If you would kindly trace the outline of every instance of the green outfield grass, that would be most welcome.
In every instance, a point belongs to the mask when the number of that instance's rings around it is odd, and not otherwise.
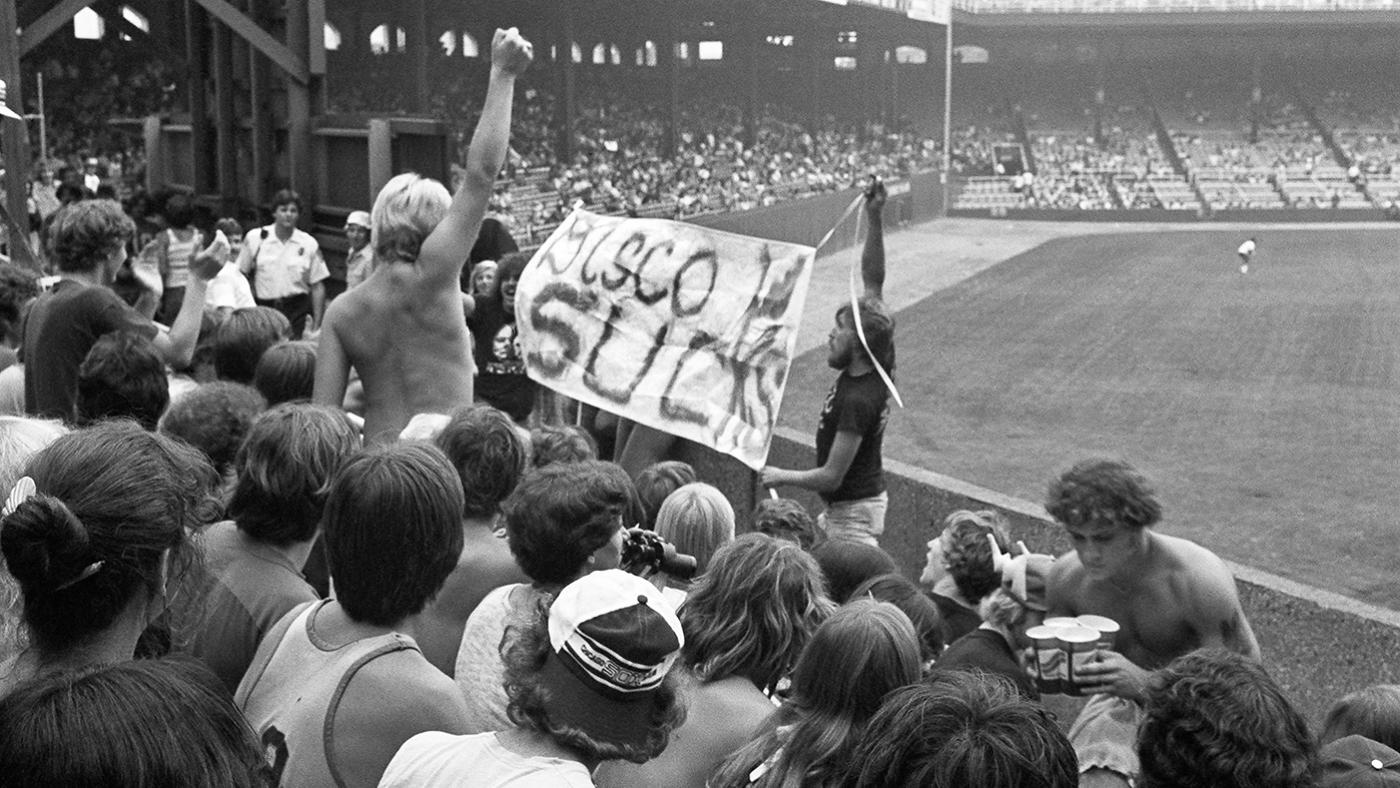
[[[1056,239],[934,294],[897,314],[898,382],[908,407],[892,415],[885,442],[885,455],[1011,495],[1042,503],[1047,481],[1076,460],[1092,456],[1116,456],[1134,463],[1155,482],[1167,512],[1160,530],[1201,542],[1229,559],[1379,605],[1400,609],[1400,482],[1400,247],[1394,230],[1265,231],[1249,274],[1241,276],[1234,250],[1246,233],[1212,231],[1104,235]],[[823,346],[795,362],[783,407],[782,424],[809,432],[832,379]]]

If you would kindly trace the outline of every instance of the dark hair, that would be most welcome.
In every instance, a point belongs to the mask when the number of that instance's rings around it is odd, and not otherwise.
[[[456,565],[463,547],[461,485],[448,459],[437,449],[429,444],[409,443],[369,447],[345,463],[331,486],[323,518],[323,537],[337,600],[352,620],[386,627],[420,611],[439,590]]]
[[[682,658],[701,681],[712,681],[738,675],[748,679],[760,689],[770,694],[789,672],[817,627],[830,615],[835,606],[825,597],[820,570],[812,557],[790,542],[777,540],[764,534],[749,533],[720,549],[713,557],[706,573],[696,580],[678,613],[685,636]]]
[[[165,202],[163,212],[167,222],[172,228],[179,229],[187,228],[193,220],[195,215],[194,205],[190,197],[182,193],[174,193]]]
[[[851,594],[852,599],[869,598],[895,605],[909,617],[914,626],[920,642],[923,660],[926,664],[943,652],[943,622],[936,603],[925,594],[919,586],[902,575],[895,573],[890,573],[871,578],[860,584]]]
[[[823,541],[823,536],[816,526],[814,518],[800,502],[789,498],[763,498],[757,503],[752,516],[752,524],[755,531],[767,534],[776,538],[794,542],[801,546],[803,550],[810,550]]]
[[[160,431],[180,439],[200,450],[208,457],[221,477],[227,473],[253,421],[267,406],[261,394],[247,385],[225,381],[216,381],[201,385],[179,397],[169,407],[159,423]]]
[[[1318,764],[1317,748],[1305,721],[1261,665],[1243,656],[1223,649],[1203,649],[1180,656],[1159,673],[1147,692],[1137,743],[1141,767],[1141,786],[1152,788],[1200,785],[1224,788],[1303,788],[1313,786]]]
[[[207,669],[188,661],[138,660],[45,675],[21,685],[0,701],[0,772],[18,778],[28,788],[182,786],[206,788],[270,788],[275,784],[256,737],[239,710]]]
[[[894,319],[888,312],[882,302],[866,297],[860,297],[857,302],[860,311],[861,321],[860,328],[869,347],[869,354],[857,339],[855,344],[857,351],[878,362],[888,374],[893,374],[895,366]],[[852,307],[848,301],[838,308],[836,315],[838,321],[851,319]]]
[[[1361,735],[1394,749],[1400,746],[1400,684],[1382,684],[1372,686],[1346,695],[1333,704],[1327,713],[1319,743],[1324,745],[1349,735]]]
[[[276,344],[266,349],[256,363],[252,381],[253,385],[266,399],[270,406],[293,401],[310,401],[315,382],[316,344],[309,341],[296,341]]]
[[[131,418],[149,430],[154,430],[170,399],[164,359],[149,339],[133,332],[117,331],[102,336],[94,343],[78,369],[76,409],[78,425],[87,425],[106,418]]]
[[[2,521],[0,542],[9,569],[19,583],[24,599],[24,616],[34,642],[44,654],[54,655],[107,628],[137,594],[155,595],[161,591],[166,550],[171,551],[171,584],[197,562],[187,534],[211,522],[219,511],[213,494],[217,479],[205,457],[181,441],[148,432],[130,421],[107,422],[62,436],[34,456],[25,470],[38,491]]]
[[[1126,462],[1102,459],[1080,461],[1050,484],[1045,508],[1056,520],[1067,526],[1081,526],[1097,521],[1106,521],[1133,528],[1149,527],[1161,520],[1162,508],[1145,477]]]
[[[950,577],[966,601],[974,605],[1001,585],[1001,576],[994,564],[991,544],[987,537],[992,535],[1001,551],[1006,552],[1010,545],[1009,527],[1005,516],[995,510],[958,510],[948,515],[943,522],[943,529],[939,537],[944,560]]]
[[[650,530],[654,528],[657,514],[662,504],[671,493],[685,485],[697,482],[699,478],[691,464],[679,461],[661,461],[648,466],[639,473],[634,482],[645,520],[640,525],[644,528]]]
[[[38,281],[34,273],[18,265],[11,263],[0,263],[0,337],[9,337],[18,333],[23,312],[27,303],[38,295]]]
[[[632,709],[628,713],[648,715],[649,729],[645,741],[609,741],[604,731],[582,729],[556,720],[551,716],[551,705],[558,702],[537,678],[551,650],[548,628],[548,607],[553,597],[545,596],[522,623],[513,623],[507,627],[502,652],[508,717],[516,726],[546,734],[563,746],[597,760],[625,760],[641,764],[659,755],[668,744],[670,733],[684,721],[685,715],[676,674],[673,670],[651,695],[649,704]]]
[[[512,252],[500,258],[497,269],[497,283],[503,282],[507,279],[519,280],[532,255],[524,252]],[[499,296],[500,290],[498,286],[497,291]]]
[[[254,539],[283,547],[315,537],[334,476],[360,446],[360,434],[341,410],[307,403],[287,403],[268,410],[254,420],[236,458],[237,478],[227,511],[240,529]]]
[[[213,341],[214,363],[217,376],[221,379],[247,384],[253,382],[258,362],[267,349],[290,338],[291,325],[285,315],[273,308],[260,306],[237,309],[230,314],[218,328]]]
[[[924,786],[934,788],[1074,788],[1078,785],[1078,764],[1074,749],[1051,715],[1038,704],[1021,697],[1006,678],[979,673],[958,671],[934,674],[928,681],[893,690],[868,722],[852,753],[844,784],[850,788],[884,788],[888,786]]]
[[[597,444],[589,433],[582,428],[574,425],[542,425],[531,430],[532,463],[535,468],[542,468],[553,464],[578,462],[597,459]]]
[[[499,513],[502,504],[515,489],[525,472],[529,459],[529,448],[514,422],[504,412],[487,405],[470,405],[457,408],[450,415],[449,421],[437,435],[435,443],[447,456],[457,470],[464,494],[463,516],[472,519],[490,518]]]
[[[632,499],[631,482],[625,471],[613,463],[591,460],[583,462],[553,465],[527,473],[503,507],[511,552],[523,572],[539,584],[564,584],[578,576],[590,555],[608,542],[620,527]]]
[[[116,251],[122,248],[135,234],[135,225],[115,200],[94,200],[78,201],[62,206],[54,213],[48,232],[48,251],[58,270],[64,272],[86,272],[96,270]]]
[[[242,224],[235,218],[231,217],[223,217],[218,220],[215,225],[216,230],[223,231],[230,241],[234,241],[236,236],[240,238],[244,235],[245,231]]]
[[[825,541],[811,552],[821,567],[827,584],[828,595],[838,604],[846,602],[859,584],[873,577],[896,572],[897,568],[893,558],[879,547],[849,540],[833,540]]]
[[[279,189],[272,197],[270,205],[274,212],[277,208],[287,205],[294,205],[299,212],[305,211],[303,201],[298,192],[290,189]]]

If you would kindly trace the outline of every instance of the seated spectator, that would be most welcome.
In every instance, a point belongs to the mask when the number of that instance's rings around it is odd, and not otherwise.
[[[815,630],[834,608],[824,594],[819,569],[812,558],[794,545],[760,534],[745,534],[716,553],[706,574],[696,582],[679,613],[686,640],[682,655],[682,679],[688,714],[665,751],[642,766],[617,763],[603,764],[595,776],[597,783],[608,788],[671,786],[675,788],[701,788],[725,758],[752,740],[775,709],[770,698],[793,667]]]
[[[513,724],[507,715],[500,645],[507,627],[525,620],[543,597],[591,571],[616,568],[620,562],[623,537],[623,517],[634,497],[630,480],[619,466],[594,460],[550,465],[527,475],[502,506],[511,554],[530,582],[505,586],[492,590],[472,612],[465,625],[454,668],[454,679],[468,706],[468,734],[508,729]]]
[[[1009,550],[1009,529],[1004,516],[993,510],[971,511],[961,510],[952,513],[944,520],[942,533],[928,543],[929,551],[920,582],[929,589],[931,598],[937,603],[945,625],[945,642],[951,644],[964,635],[978,628],[982,622],[978,609],[981,599],[1000,585],[1001,578],[993,563],[992,547],[987,538],[989,534],[994,537],[999,550],[1004,553]]]
[[[735,520],[732,506],[718,489],[708,484],[696,482],[682,486],[665,499],[658,513],[655,530],[660,537],[673,545],[679,553],[696,558],[696,577],[703,575],[714,552],[733,541],[735,534]],[[653,578],[674,606],[679,606],[694,579],[671,576],[663,572]]]
[[[502,503],[512,494],[526,470],[530,450],[517,426],[501,411],[486,405],[466,405],[455,410],[434,441],[456,468],[463,487],[465,504],[462,514],[464,545],[456,565],[443,587],[415,622],[415,637],[426,658],[450,677],[455,674],[455,662],[466,622],[483,599],[496,588],[530,581],[512,555],[501,521]]]
[[[360,446],[359,433],[341,412],[306,404],[283,404],[260,415],[252,424],[235,462],[236,480],[227,510],[231,520],[214,524],[199,536],[212,582],[205,604],[205,613],[191,643],[190,652],[208,665],[232,692],[236,690],[263,636],[291,609],[320,597],[302,574],[318,533],[328,490],[337,472]]]
[[[671,493],[683,486],[699,481],[697,474],[690,464],[678,461],[663,461],[647,467],[638,474],[634,481],[639,499],[645,518],[639,525],[644,529],[655,530],[656,516],[662,504]]]
[[[769,719],[759,737],[726,759],[708,784],[714,788],[749,786],[826,785],[840,780],[866,724],[891,690],[920,680],[919,646],[911,621],[893,605],[871,600],[855,600],[839,608],[816,631],[793,669],[791,695]]]
[[[316,352],[315,343],[304,340],[273,345],[263,352],[255,367],[252,384],[264,397],[270,406],[296,401],[310,401],[314,386]]]
[[[1319,743],[1324,745],[1348,735],[1360,735],[1394,749],[1400,744],[1400,685],[1390,684],[1380,684],[1347,694],[1332,705],[1325,718],[1323,731],[1319,737]]]
[[[815,520],[800,503],[793,499],[769,497],[759,501],[752,516],[752,524],[755,531],[796,543],[804,550],[810,551],[824,539],[823,535],[816,526]]]
[[[598,456],[596,443],[586,431],[579,427],[571,425],[542,425],[530,431],[532,450],[531,455],[533,468],[543,468],[554,463],[571,463],[596,460]]]
[[[1197,785],[1219,788],[1311,788],[1317,775],[1317,748],[1306,723],[1275,682],[1255,660],[1225,649],[1205,649],[1182,655],[1160,671],[1147,693],[1137,747],[1141,765],[1141,787],[1162,788]]]
[[[866,726],[859,742],[854,747],[844,783],[852,788],[885,788],[889,786],[923,786],[930,788],[1075,788],[1080,784],[1074,750],[1050,713],[1023,698],[1002,679],[973,673],[955,672],[936,674],[926,681],[892,691]]]
[[[425,660],[403,627],[439,591],[462,547],[460,516],[463,504],[460,482],[447,459],[432,446],[401,444],[367,449],[348,461],[335,478],[327,496],[322,526],[336,593],[335,598],[294,608],[266,635],[235,697],[263,743],[279,784],[293,786],[343,785],[352,788],[377,785],[392,757],[407,739],[424,731],[466,732],[466,709],[450,680]]]
[[[1033,645],[1025,633],[1027,629],[1043,623],[1046,610],[1046,579],[1054,560],[1053,556],[1038,554],[1025,554],[1003,560],[1000,570],[1001,585],[982,599],[978,610],[984,622],[979,627],[952,643],[936,664],[938,671],[959,670],[976,670],[1004,677],[1027,699],[1039,701],[1040,696],[1034,682],[1019,661],[1018,654]]]
[[[851,599],[868,598],[893,604],[908,616],[913,624],[921,647],[922,664],[926,672],[944,650],[942,621],[937,607],[917,585],[900,574],[892,573],[871,578],[858,585],[851,594]]]
[[[150,341],[139,334],[117,331],[104,336],[94,344],[79,368],[76,408],[78,425],[83,426],[108,418],[130,418],[149,430],[153,430],[170,401],[170,385],[165,372],[165,363]]]
[[[1392,788],[1400,784],[1400,753],[1386,745],[1363,736],[1354,734],[1323,744],[1320,754],[1321,765],[1317,788],[1357,788],[1361,786],[1373,786],[1377,788]]]
[[[31,644],[0,679],[0,696],[20,681],[40,674],[132,659],[142,630],[163,611],[198,560],[188,536],[212,519],[215,476],[207,461],[195,450],[178,441],[143,430],[133,422],[103,423],[59,437],[32,457],[9,494],[0,529],[0,550],[21,591],[23,617]]]
[[[510,627],[503,645],[509,717],[517,728],[462,737],[443,733],[423,733],[404,744],[386,771],[380,788],[443,788],[524,785],[593,786],[590,774],[602,763],[616,761],[645,762],[666,750],[671,731],[686,717],[672,669],[684,639],[676,614],[645,580],[615,569],[590,573],[564,587],[550,604],[543,601],[532,618]]]
[[[66,788],[70,786],[107,786],[112,788],[165,785],[200,786],[204,788],[269,788],[273,786],[259,743],[244,718],[207,673],[194,664],[162,660],[145,660],[83,666],[30,681],[0,701],[0,774],[19,775],[27,788]]]
[[[275,345],[291,339],[291,325],[284,314],[273,308],[260,306],[233,311],[219,327],[213,341],[213,352],[215,371],[218,379],[252,385],[257,365],[264,352]]]
[[[266,409],[266,403],[261,394],[249,386],[232,382],[216,381],[201,385],[171,405],[159,422],[159,431],[179,439],[203,452],[209,459],[221,479],[227,477],[232,469],[235,456],[255,418]]]
[[[896,572],[897,568],[893,558],[881,548],[869,544],[833,539],[824,542],[812,551],[813,556],[821,566],[830,598],[838,604],[843,604],[850,599],[853,591],[862,583],[875,577]]]

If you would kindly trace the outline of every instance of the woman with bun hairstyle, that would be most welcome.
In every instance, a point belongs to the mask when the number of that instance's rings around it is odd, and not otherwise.
[[[197,562],[188,534],[211,521],[217,512],[215,472],[200,452],[172,438],[147,432],[133,422],[108,422],[62,436],[34,456],[0,508],[0,550],[20,588],[23,617],[31,642],[10,671],[0,677],[0,697],[20,681],[41,673],[130,660],[146,626],[166,609],[176,587]]]

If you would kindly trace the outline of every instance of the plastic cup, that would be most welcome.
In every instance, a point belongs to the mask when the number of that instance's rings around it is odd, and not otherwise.
[[[1059,628],[1057,635],[1060,649],[1064,652],[1065,675],[1063,692],[1068,695],[1077,696],[1082,694],[1079,684],[1079,673],[1085,665],[1096,659],[1099,637],[1098,630],[1080,626]]]
[[[1046,618],[1042,623],[1047,626],[1066,628],[1080,626],[1077,617],[1056,617]]]
[[[1081,615],[1076,618],[1080,626],[1096,630],[1099,634],[1098,647],[1105,650],[1114,650],[1116,638],[1120,629],[1120,625],[1112,619],[1103,616],[1093,615]]]
[[[1026,629],[1026,635],[1033,643],[1036,665],[1036,681],[1038,690],[1043,694],[1054,694],[1063,692],[1065,669],[1064,653],[1061,649],[1058,637],[1059,628],[1047,625],[1040,625]]]

